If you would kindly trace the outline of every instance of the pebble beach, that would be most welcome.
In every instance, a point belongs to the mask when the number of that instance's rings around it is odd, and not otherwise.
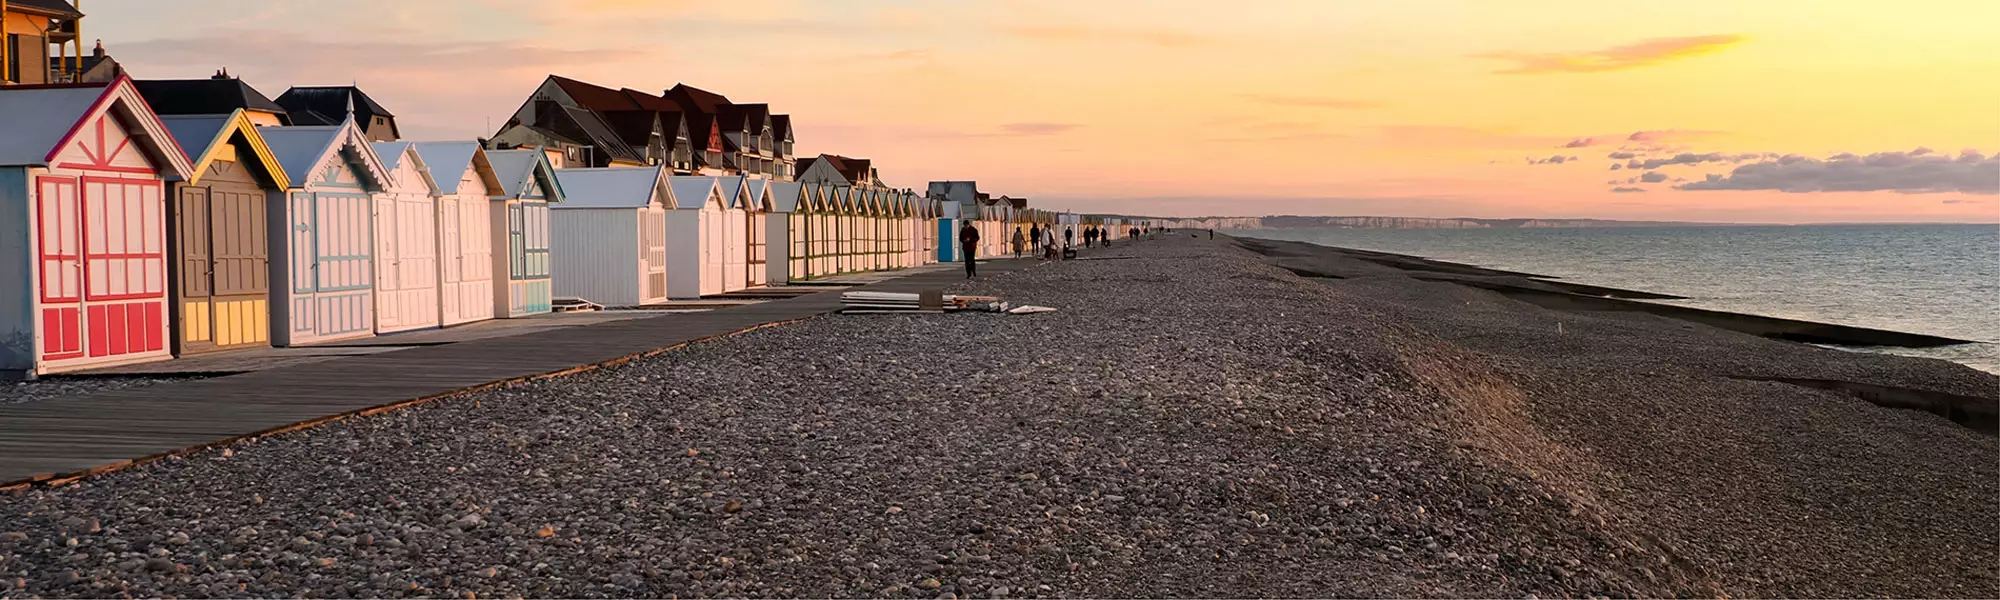
[[[1000,598],[1115,597],[2000,596],[2000,448],[1994,437],[1927,412],[1887,408],[1848,394],[1772,381],[1781,378],[1843,381],[1993,399],[2000,378],[1943,361],[1831,350],[1643,315],[1560,312],[1296,245],[1278,252],[1329,274],[1315,278],[1273,264],[1273,246],[1176,232],[952,288],[1057,309],[1053,314],[830,315],[711,341],[611,368],[474,393],[134,467],[69,485],[0,494],[0,597],[825,597]]]

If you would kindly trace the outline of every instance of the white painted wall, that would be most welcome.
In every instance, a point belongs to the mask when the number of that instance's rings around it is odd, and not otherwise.
[[[551,208],[550,212],[551,266],[554,296],[558,298],[580,298],[608,306],[635,306],[642,303],[638,209]]]

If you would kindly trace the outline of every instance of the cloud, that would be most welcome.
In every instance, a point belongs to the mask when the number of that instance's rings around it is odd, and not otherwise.
[[[1526,159],[1529,164],[1533,165],[1552,164],[1563,164],[1567,162],[1576,161],[1580,158],[1575,156],[1553,155],[1547,158],[1539,159],[1530,158]]]
[[[1592,145],[1596,142],[1595,138],[1587,137],[1575,139],[1563,145],[1562,148],[1572,148],[1587,147]]]
[[[1823,160],[1797,155],[1787,155],[1737,167],[1728,175],[1709,174],[1704,180],[1678,185],[1676,189],[1694,191],[1721,190],[1774,190],[1791,193],[1867,191],[1893,191],[1901,193],[1929,193],[1952,192],[1976,194],[2000,194],[2000,157],[1988,157],[1969,149],[1956,158],[1925,152],[1883,152],[1860,156],[1844,153]]]
[[[1000,129],[1007,135],[1031,136],[1060,134],[1080,128],[1081,124],[1067,123],[1041,122],[1024,122],[1022,123],[1010,123],[1001,125]]]
[[[1665,182],[1670,178],[1665,173],[1655,171],[1645,173],[1639,177],[1639,181],[1646,183],[1660,183]]]
[[[1176,30],[1109,29],[1054,25],[1000,25],[990,27],[993,31],[1012,37],[1043,41],[1107,41],[1141,43],[1167,48],[1185,48],[1212,45],[1216,40],[1205,36]]]
[[[1649,191],[1645,189],[1637,187],[1615,187],[1610,190],[1615,193],[1644,193]]]
[[[1624,168],[1623,164],[1615,163],[1611,165],[1609,170],[1615,171],[1620,170]]]
[[[1667,130],[1644,130],[1635,132],[1626,137],[1626,141],[1648,143],[1674,141],[1684,141],[1697,138],[1711,137],[1725,133],[1720,131],[1704,130],[1686,130],[1671,129]]]
[[[1620,151],[1618,152],[1613,152],[1608,155],[1609,158],[1617,160],[1623,160],[1636,158],[1638,154],[1631,152]]]
[[[1340,109],[1370,109],[1384,107],[1385,103],[1378,101],[1330,97],[1300,96],[1291,96],[1267,94],[1248,94],[1244,96],[1259,103],[1283,106]]]
[[[1652,39],[1626,45],[1585,52],[1553,53],[1494,52],[1474,55],[1475,58],[1486,58],[1514,62],[1514,66],[1494,72],[1500,74],[1591,73],[1631,69],[1655,65],[1674,60],[1695,57],[1720,51],[1745,41],[1743,36],[1730,34]]]
[[[1650,170],[1672,165],[1692,165],[1706,163],[1738,163],[1751,160],[1776,158],[1776,154],[1760,153],[1726,154],[1727,153],[1712,152],[1703,154],[1681,153],[1670,157],[1641,160],[1633,159],[1624,164],[1627,168]]]

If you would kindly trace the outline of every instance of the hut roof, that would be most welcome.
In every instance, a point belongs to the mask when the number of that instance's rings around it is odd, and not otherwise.
[[[401,141],[393,142],[374,142],[369,145],[381,161],[386,171],[393,173],[406,160],[411,162],[413,169],[418,174],[426,192],[433,194],[442,193],[434,173],[430,169],[427,162],[414,149],[414,143]],[[405,181],[398,184],[409,185]]]
[[[0,137],[0,166],[45,166],[80,133],[85,122],[107,112],[125,126],[147,135],[133,136],[138,148],[166,174],[182,180],[191,175],[192,164],[161,121],[150,109],[126,77],[106,83],[0,86],[0,114],[8,117],[8,131]]]
[[[308,181],[312,170],[330,156],[350,147],[354,149],[347,161],[362,168],[375,187],[382,187],[388,183],[388,171],[352,120],[343,120],[339,125],[313,126],[263,127],[259,131],[284,169],[286,176],[294,186],[302,186]]]
[[[571,169],[557,169],[555,174],[567,195],[567,200],[559,207],[577,209],[597,209],[610,208],[637,209],[649,207],[658,198],[666,191],[662,184],[663,168],[655,166]]]
[[[251,167],[269,180],[279,189],[290,188],[289,178],[258,130],[249,120],[243,110],[239,109],[224,115],[181,115],[160,117],[163,123],[174,139],[193,162],[189,183],[198,183],[210,164],[220,157],[214,153],[232,139],[239,137],[245,142],[245,148],[259,163]]]
[[[498,190],[503,187],[480,144],[472,141],[452,142],[453,141],[413,143],[412,148],[431,170],[433,177],[441,194],[457,194],[468,170],[472,170],[481,179],[489,191]]]
[[[531,181],[539,182],[545,196],[551,202],[564,202],[564,191],[554,174],[555,170],[543,151],[534,149],[521,150],[507,150],[485,151],[484,155],[492,166],[499,185],[494,188],[509,198],[521,198]]]
[[[718,193],[721,186],[719,178],[703,176],[673,176],[668,179],[679,209],[697,210],[703,207],[712,195]]]
[[[771,210],[775,212],[786,213],[796,212],[800,203],[804,184],[794,181],[776,181],[770,183],[768,196],[771,200]]]

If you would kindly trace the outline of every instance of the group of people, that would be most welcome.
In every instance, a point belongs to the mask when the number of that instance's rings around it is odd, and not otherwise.
[[[1064,227],[1061,244],[1057,244],[1055,228],[1052,224],[1046,228],[1039,223],[1033,224],[1025,231],[1016,226],[1011,241],[1014,256],[1018,258],[1032,250],[1047,260],[1059,260],[1063,257],[1062,251],[1073,246],[1075,241],[1075,228]],[[976,277],[977,250],[981,235],[972,222],[968,221],[960,229],[958,239],[968,278]],[[1084,247],[1110,247],[1112,232],[1097,226],[1085,226],[1083,234]],[[1130,226],[1127,230],[1128,237],[1135,239],[1152,231],[1143,226]]]

